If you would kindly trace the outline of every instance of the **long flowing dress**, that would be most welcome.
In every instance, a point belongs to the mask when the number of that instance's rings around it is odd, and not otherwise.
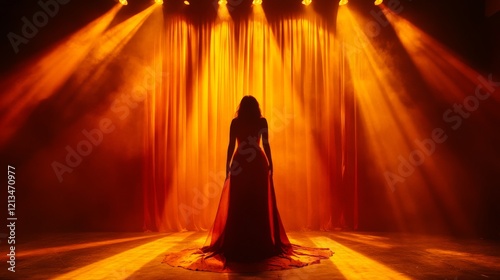
[[[276,270],[305,266],[317,262],[321,259],[330,257],[333,253],[328,248],[309,248],[291,244],[286,234],[278,212],[272,176],[269,172],[267,159],[264,152],[260,147],[261,137],[262,132],[267,130],[267,122],[263,118],[258,122],[246,122],[236,119],[232,121],[231,130],[238,143],[238,147],[232,158],[230,175],[225,181],[215,220],[204,246],[199,249],[189,249],[176,253],[168,254],[164,261],[170,265],[182,267],[193,270],[216,271],[222,272]]]

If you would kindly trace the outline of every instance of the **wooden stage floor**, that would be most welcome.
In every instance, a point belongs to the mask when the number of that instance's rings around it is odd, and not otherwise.
[[[258,273],[228,273],[198,272],[172,267],[161,262],[166,252],[199,247],[204,243],[206,232],[184,232],[177,233],[61,233],[50,235],[39,235],[24,239],[18,238],[16,248],[16,273],[9,272],[4,255],[0,279],[157,279],[291,279],[295,280],[350,279],[500,279],[500,242],[477,239],[458,239],[449,237],[412,235],[389,233],[334,232],[288,232],[291,242],[307,246],[330,247],[335,253],[332,257],[318,264],[296,269]]]

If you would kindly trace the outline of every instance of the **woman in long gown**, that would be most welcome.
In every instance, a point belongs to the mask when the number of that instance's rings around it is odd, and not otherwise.
[[[231,123],[226,165],[226,179],[222,192],[215,220],[204,246],[199,251],[185,250],[180,254],[168,254],[164,261],[173,266],[179,266],[195,270],[222,271],[229,271],[227,263],[247,264],[252,263],[260,263],[259,270],[271,270],[298,267],[318,262],[321,258],[327,258],[333,254],[329,249],[315,248],[309,248],[290,244],[280,218],[277,207],[272,177],[273,171],[273,165],[268,136],[268,126],[267,121],[261,114],[258,102],[253,96],[245,96],[241,101],[236,116]],[[262,141],[263,149],[259,146]],[[236,142],[238,146],[235,153]]]
[[[267,120],[262,117],[257,100],[252,96],[245,96],[241,101],[236,117],[232,120],[230,128],[230,136],[227,154],[226,171],[229,188],[227,202],[226,197],[222,197],[214,226],[211,232],[210,245],[203,248],[203,252],[210,252],[223,255],[226,260],[245,261],[257,261],[292,251],[291,245],[286,235],[278,213],[272,180],[273,165],[270,146],[268,139],[268,127]],[[226,202],[228,206],[226,219],[225,206]],[[239,146],[234,154],[236,141]],[[264,151],[260,147],[261,139]]]

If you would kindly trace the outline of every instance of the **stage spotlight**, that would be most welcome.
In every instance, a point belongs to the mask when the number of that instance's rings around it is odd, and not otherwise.
[[[123,5],[128,5],[128,4],[127,0],[119,0],[119,3]]]
[[[227,5],[227,0],[219,0],[218,3],[220,5]]]
[[[374,4],[377,5],[378,5],[382,4],[383,0],[375,0]]]
[[[254,5],[258,5],[262,4],[262,0],[253,0],[252,4]]]
[[[158,4],[163,4],[163,0],[155,0],[155,3]]]
[[[340,6],[348,4],[348,0],[340,0],[339,4]]]
[[[190,2],[186,0],[183,2],[185,5],[190,5]]]
[[[312,0],[303,0],[302,3],[302,4],[307,6],[312,3]]]

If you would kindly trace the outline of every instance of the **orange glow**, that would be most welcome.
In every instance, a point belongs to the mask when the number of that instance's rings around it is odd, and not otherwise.
[[[2,141],[6,141],[22,124],[31,111],[42,101],[50,98],[71,78],[74,87],[80,92],[86,94],[85,97],[74,94],[73,99],[74,103],[78,98],[86,98],[95,92],[95,88],[98,83],[102,82],[101,75],[106,69],[108,65],[118,57],[123,48],[135,34],[139,28],[153,11],[156,6],[152,6],[111,28],[106,30],[122,5],[116,5],[112,10],[94,21],[61,43],[46,54],[33,62],[24,70],[15,73],[1,82],[7,93],[2,96],[0,106],[6,108],[12,104],[12,100],[16,99],[16,106],[5,110],[6,114],[1,116],[0,122],[4,128],[2,132]],[[70,107],[68,103],[63,106],[62,111]],[[22,99],[16,98],[21,95],[27,97]]]
[[[326,248],[332,248],[335,252],[334,256],[330,260],[333,264],[346,279],[412,279],[403,273],[394,270],[387,266],[341,244],[326,237],[316,237],[310,239],[317,247]]]
[[[2,129],[0,140],[1,147],[18,129],[25,121],[35,107],[42,101],[50,98],[55,92],[61,88],[64,84],[76,71],[94,47],[103,41],[100,39],[102,35],[120,9],[122,5],[115,5],[112,9],[102,16],[93,21],[77,32],[61,42],[41,56],[27,63],[22,69],[15,71],[7,77],[1,79],[0,84],[4,92],[0,99],[0,125]]]
[[[429,201],[432,196],[439,195],[441,204],[429,203],[424,210],[441,220],[440,225],[446,225],[445,219],[451,219],[459,225],[465,210],[459,206],[453,195],[453,173],[462,172],[460,166],[452,164],[454,156],[438,144],[434,144],[435,150],[439,150],[439,155],[423,154],[419,145],[425,139],[429,139],[436,128],[428,120],[421,108],[408,105],[413,102],[411,96],[416,94],[411,86],[407,86],[401,70],[396,70],[395,62],[389,52],[378,50],[360,25],[361,20],[354,11],[347,9],[338,9],[339,33],[343,41],[342,51],[348,65],[359,110],[361,123],[365,130],[366,141],[373,159],[373,166],[387,184],[386,194],[401,228],[423,228],[426,215],[422,213],[421,200]],[[400,172],[402,163],[417,152],[424,156],[417,157],[420,161],[419,165],[414,167],[407,173]],[[451,217],[446,217],[443,207],[451,213]],[[400,179],[395,181],[396,175]]]
[[[389,11],[387,7],[382,6],[388,20],[396,32],[398,37],[414,63],[417,67],[420,73],[432,87],[442,94],[439,97],[450,103],[457,102],[462,102],[465,97],[474,93],[476,86],[481,82],[478,78],[480,74],[465,63],[454,53],[436,40],[405,19]],[[500,100],[499,95],[492,94],[491,99]],[[493,92],[490,88],[483,86],[481,90]]]
[[[155,0],[155,3],[159,4],[163,4],[163,0]]]
[[[137,31],[151,14],[156,7],[153,5],[146,9],[122,22],[105,32],[102,36],[105,39],[89,53],[88,58],[80,67],[79,71],[75,73],[77,84],[79,84],[81,90],[88,92],[92,92],[96,84],[101,79],[101,75],[108,65],[119,56],[122,50],[136,33]]]
[[[227,2],[223,2],[223,1],[225,0],[222,0],[218,2],[220,3],[219,4],[217,12],[218,18],[220,20],[224,20],[226,21],[231,19],[231,16],[227,7]]]
[[[215,22],[203,25],[198,30],[181,17],[169,18],[164,26],[164,36],[155,48],[155,63],[161,72],[170,73],[166,79],[158,79],[157,86],[146,102],[148,162],[144,169],[148,176],[145,186],[165,186],[165,193],[152,199],[150,219],[146,223],[155,224],[160,230],[207,229],[212,224],[225,175],[225,160],[230,122],[242,97],[248,94],[254,95],[260,103],[263,115],[267,118],[270,128],[270,138],[275,168],[274,179],[280,214],[287,229],[301,229],[312,227],[327,229],[341,220],[332,218],[331,207],[332,201],[321,198],[330,197],[329,187],[335,179],[330,173],[334,163],[325,163],[318,159],[339,155],[343,147],[341,142],[331,148],[334,139],[346,137],[340,127],[324,125],[330,122],[336,122],[342,111],[342,99],[334,97],[338,87],[331,79],[338,76],[335,63],[333,34],[325,29],[327,24],[311,10],[308,19],[290,19],[282,22],[283,41],[279,44],[275,37],[282,38],[268,23],[261,5],[254,5],[250,21],[236,24],[230,19],[225,6],[219,6],[219,17]],[[304,137],[324,130],[325,138]],[[155,197],[154,187],[146,190],[145,197]],[[298,213],[295,205],[305,204],[307,209]],[[305,73],[302,69],[314,69]]]
[[[374,5],[379,5],[383,3],[383,0],[375,0]]]
[[[388,238],[384,238],[379,236],[373,236],[361,234],[349,233],[345,232],[335,233],[335,238],[338,239],[343,239],[356,242],[358,243],[362,243],[371,246],[387,249],[393,248],[394,246],[389,243],[383,241],[387,241]]]
[[[480,73],[469,66],[456,54],[407,20],[398,15],[391,13],[387,7],[382,6],[388,20],[394,29],[401,43],[425,82],[432,91],[434,102],[448,104],[447,108],[441,110],[441,120],[446,122],[449,130],[460,130],[461,123],[450,121],[452,115],[456,121],[458,114],[455,106],[462,106],[467,114],[473,115],[476,120],[467,120],[460,118],[463,122],[469,121],[480,130],[496,130],[496,125],[491,123],[492,115],[497,115],[497,107],[500,100],[500,95],[494,93],[498,91],[490,80],[493,76]],[[475,184],[472,176],[458,160],[452,159],[452,155],[448,155],[447,163],[442,162],[431,166],[428,172],[431,182],[438,186],[434,191],[442,199],[450,217],[448,219],[452,221],[465,232],[473,230],[472,226],[466,224],[463,217],[467,216],[467,210],[462,207],[460,202],[456,199],[457,193],[451,186],[460,183]],[[493,149],[495,143],[484,141],[479,149]],[[456,183],[449,182],[454,174],[461,174],[461,181]],[[466,198],[470,201],[478,201],[475,196],[479,194],[471,192]],[[441,177],[443,166],[447,166],[448,179]],[[467,110],[469,100],[475,100],[475,109]]]
[[[128,4],[127,0],[119,0],[119,3],[123,5],[128,5]]]
[[[307,6],[311,4],[312,2],[312,0],[303,0],[302,3],[302,4]]]
[[[348,0],[340,0],[339,3],[340,6],[345,5],[349,4],[348,3]]]
[[[125,242],[138,240],[147,238],[151,238],[153,236],[138,236],[140,237],[122,238],[103,241],[91,242],[80,244],[76,244],[53,247],[31,250],[24,250],[16,255],[19,257],[22,257],[44,255],[48,254],[59,253],[75,250],[90,248],[102,246],[115,244]]]
[[[179,233],[174,237],[170,236],[164,237],[129,250],[119,253],[115,255],[69,272],[53,278],[54,280],[63,279],[116,279],[117,277],[120,279],[125,279],[131,276],[136,271],[137,271],[146,264],[175,246],[195,233]],[[203,238],[200,238],[194,242],[199,245]]]

